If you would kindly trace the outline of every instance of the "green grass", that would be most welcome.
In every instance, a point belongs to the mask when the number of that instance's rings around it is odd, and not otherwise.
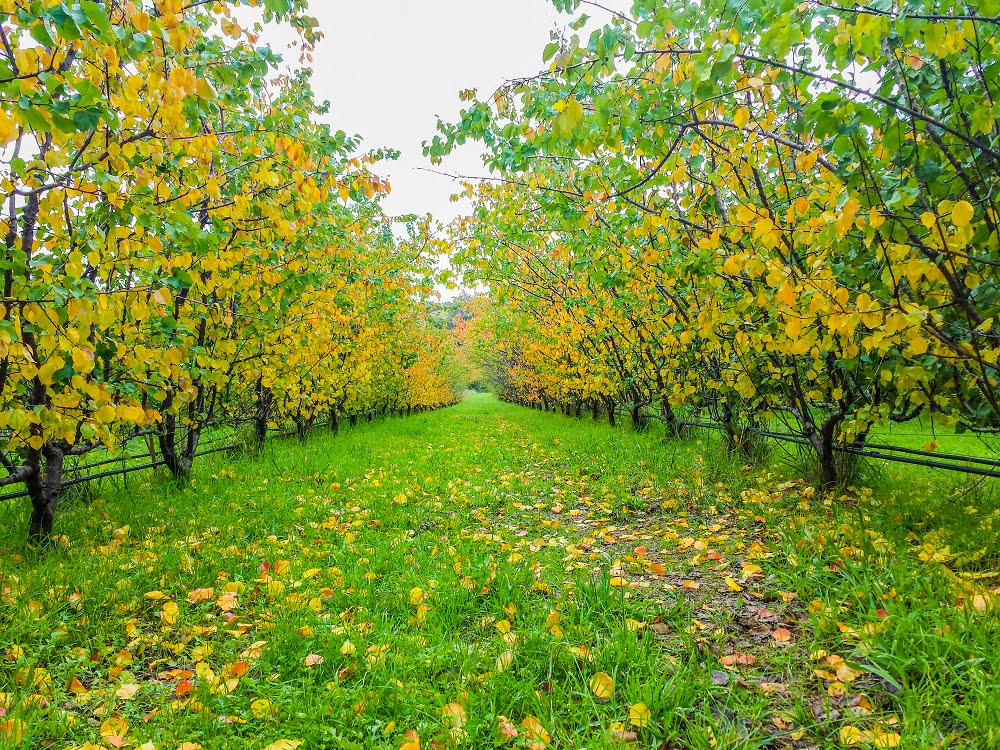
[[[837,747],[853,741],[913,748],[998,747],[1000,659],[995,587],[998,512],[988,489],[927,488],[927,476],[912,470],[841,498],[821,499],[777,464],[752,469],[732,462],[712,434],[675,441],[505,405],[478,394],[452,409],[314,436],[310,442],[274,441],[260,458],[210,457],[183,486],[158,473],[70,501],[56,521],[61,543],[43,555],[23,546],[24,506],[0,507],[0,748],[140,747],[265,748],[282,739],[302,741],[302,748],[401,748],[418,732],[422,747],[530,747],[532,718],[557,748],[626,747],[665,748]],[[595,695],[591,681],[601,672],[613,680],[613,696]],[[518,728],[517,739],[503,737],[500,716]]]

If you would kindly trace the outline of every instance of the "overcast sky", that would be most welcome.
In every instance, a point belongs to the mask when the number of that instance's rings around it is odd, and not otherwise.
[[[391,179],[392,193],[383,203],[388,214],[430,213],[443,222],[457,214],[458,206],[448,201],[457,188],[450,179],[419,170],[430,165],[421,154],[421,143],[434,135],[437,114],[453,122],[462,106],[457,96],[462,89],[477,88],[482,96],[492,93],[504,80],[535,73],[543,67],[542,52],[552,30],[573,18],[556,12],[548,0],[312,0],[310,13],[319,19],[325,38],[315,53],[313,83],[319,98],[332,102],[331,121],[336,128],[363,136],[368,147],[391,146],[403,152],[398,162],[382,164],[380,171]],[[442,170],[477,175],[485,174],[475,144],[445,162]],[[279,53],[284,40],[270,39]]]

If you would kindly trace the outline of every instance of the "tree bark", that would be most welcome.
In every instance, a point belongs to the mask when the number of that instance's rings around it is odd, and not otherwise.
[[[263,386],[262,381],[258,379],[257,390],[257,407],[254,419],[254,435],[257,446],[262,447],[266,440],[270,418],[271,409],[273,404],[273,394],[271,390]]]
[[[27,488],[32,505],[32,511],[29,527],[29,538],[36,542],[48,542],[52,533],[55,514],[61,492],[64,461],[64,450],[55,443],[49,442],[44,445],[40,452],[32,451],[35,455],[34,459],[37,463],[39,457],[44,460],[44,471],[40,468],[31,474],[27,481]]]
[[[646,418],[642,413],[642,404],[639,402],[634,402],[631,407],[630,412],[631,423],[634,429],[639,431],[647,429],[648,423]]]
[[[609,397],[604,397],[605,407],[608,414],[609,425],[613,427],[617,424],[614,401]]]
[[[666,397],[662,397],[660,406],[661,416],[667,435],[671,437],[676,437],[680,435],[681,431],[679,421],[668,400]]]
[[[164,417],[163,428],[157,435],[162,460],[168,469],[175,478],[186,478],[190,476],[192,465],[192,461],[184,455],[183,451],[177,451],[177,420],[175,414],[166,414]],[[198,442],[195,438],[195,447]]]

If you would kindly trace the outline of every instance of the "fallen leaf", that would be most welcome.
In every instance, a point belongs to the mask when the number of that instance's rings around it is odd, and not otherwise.
[[[839,740],[841,745],[848,746],[853,746],[869,744],[869,738],[866,732],[856,727],[850,726],[842,726],[839,732]]]
[[[264,718],[271,713],[272,705],[271,701],[264,699],[259,699],[251,702],[251,712],[255,718],[260,719]]]
[[[296,740],[280,739],[266,747],[265,750],[295,750],[303,744],[303,741]]]
[[[590,690],[597,699],[602,700],[608,700],[614,695],[614,681],[606,672],[598,672],[590,679],[589,684]]]
[[[514,661],[514,656],[513,652],[508,650],[496,658],[496,668],[498,672],[504,672],[508,670]]]
[[[132,683],[125,684],[118,688],[116,695],[119,699],[127,701],[133,699],[140,689],[140,685]]]
[[[791,641],[792,636],[790,631],[785,628],[778,628],[772,632],[771,636],[775,641],[780,642],[787,642]]]
[[[630,724],[635,727],[644,728],[649,725],[651,718],[651,713],[645,703],[638,703],[631,706],[629,710],[629,714]]]
[[[504,742],[511,740],[517,737],[519,733],[517,728],[506,716],[500,715],[498,718],[498,733],[499,731],[501,741]]]
[[[522,721],[521,726],[524,729],[530,750],[545,750],[551,738],[549,734],[535,716],[528,716]]]
[[[625,743],[633,743],[637,742],[638,738],[637,734],[634,731],[622,729],[610,729],[609,734],[610,740]]]

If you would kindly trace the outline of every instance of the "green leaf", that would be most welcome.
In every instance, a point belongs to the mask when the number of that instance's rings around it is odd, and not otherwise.
[[[266,8],[276,14],[283,15],[290,13],[290,0],[264,0],[264,4]]]
[[[72,116],[73,122],[77,129],[81,131],[88,131],[95,130],[100,122],[102,116],[102,112],[99,108],[89,108],[75,111]]]
[[[102,7],[92,0],[83,0],[81,6],[88,20],[101,31],[107,33],[111,27],[110,20],[103,7]]]
[[[942,165],[931,159],[926,159],[916,166],[916,175],[918,179],[924,182],[931,182],[937,179],[942,174]]]

